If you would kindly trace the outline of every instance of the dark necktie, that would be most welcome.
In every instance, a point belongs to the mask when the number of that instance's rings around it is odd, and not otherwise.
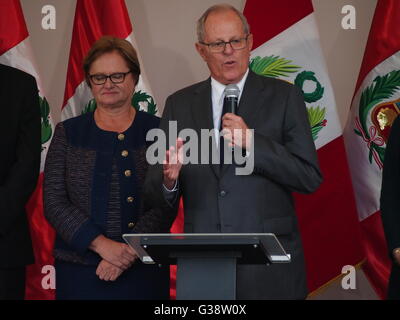
[[[221,135],[219,143],[220,159],[220,168],[222,168],[224,159],[224,139]],[[229,112],[229,105],[228,100],[225,96],[223,106],[220,123],[220,132],[222,129],[222,119],[225,114]]]

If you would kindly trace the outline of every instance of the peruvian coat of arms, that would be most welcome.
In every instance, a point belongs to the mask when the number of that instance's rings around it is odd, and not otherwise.
[[[355,127],[354,131],[366,144],[369,150],[369,163],[375,162],[380,170],[383,168],[383,163],[386,143],[387,143],[391,127],[394,121],[400,112],[400,94],[398,90],[400,87],[400,70],[394,70],[382,76],[377,76],[373,81],[371,85],[367,87],[362,91],[359,103],[358,116],[355,117]]]

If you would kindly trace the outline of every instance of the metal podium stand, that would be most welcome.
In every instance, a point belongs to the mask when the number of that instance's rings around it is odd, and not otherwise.
[[[220,233],[204,234],[193,234],[187,233],[183,234],[124,234],[123,238],[137,253],[142,262],[148,264],[178,264],[177,279],[177,300],[236,300],[236,264],[258,264],[285,263],[290,262],[290,256],[285,251],[274,234],[263,233],[259,234],[224,234]]]

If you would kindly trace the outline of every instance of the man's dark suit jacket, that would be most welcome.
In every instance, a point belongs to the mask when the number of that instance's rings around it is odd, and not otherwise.
[[[400,173],[400,117],[397,117],[392,126],[385,153],[382,180],[382,185],[380,203],[381,215],[389,256],[392,261],[392,266],[388,286],[387,299],[400,300],[400,266],[394,259],[393,254],[393,250],[400,247],[400,206],[399,195]]]
[[[183,196],[184,208],[184,231],[196,233],[275,233],[293,260],[290,264],[239,266],[237,272],[237,299],[302,299],[307,295],[306,274],[303,251],[292,195],[292,191],[307,193],[314,191],[322,181],[302,93],[297,87],[280,80],[259,76],[250,71],[245,84],[238,109],[238,113],[249,127],[254,129],[254,156],[255,166],[253,174],[245,176],[235,175],[235,165],[225,165],[220,172],[219,165],[200,164],[189,164],[182,167],[179,178],[179,193]],[[167,100],[160,127],[168,133],[168,120],[177,120],[178,131],[187,128],[193,128],[200,135],[200,129],[213,129],[212,113],[211,84],[209,79],[174,93]],[[151,167],[148,177],[147,194],[155,200],[165,201],[162,184],[162,166],[158,165]]]
[[[1,151],[0,162],[0,268],[21,267],[34,262],[28,222],[25,210],[25,206],[36,185],[40,167],[41,139],[40,140],[41,127],[38,91],[35,79],[28,74],[8,66],[0,65],[0,112],[2,121],[0,127],[0,147]]]

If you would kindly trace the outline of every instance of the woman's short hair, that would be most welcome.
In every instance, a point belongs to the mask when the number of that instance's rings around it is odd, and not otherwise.
[[[118,52],[125,61],[135,80],[136,84],[138,82],[140,74],[140,66],[138,58],[136,51],[130,42],[126,40],[112,36],[103,36],[94,43],[87,54],[83,61],[83,67],[87,84],[91,87],[89,76],[89,72],[92,64],[95,60],[104,54],[109,53],[114,51]]]
[[[246,18],[242,13],[233,6],[228,4],[218,4],[208,8],[199,19],[197,22],[197,33],[198,41],[200,42],[204,41],[205,33],[205,23],[209,15],[214,12],[232,11],[236,13],[240,19],[243,25],[243,30],[245,35],[248,35],[250,32],[250,28]]]

